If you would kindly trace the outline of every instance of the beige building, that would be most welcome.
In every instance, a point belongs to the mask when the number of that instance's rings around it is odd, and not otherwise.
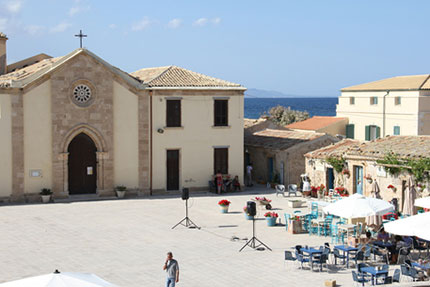
[[[305,155],[306,159],[306,172],[310,177],[312,185],[317,186],[321,184],[333,188],[342,186],[347,190],[349,194],[358,193],[362,194],[366,196],[370,196],[373,181],[376,181],[380,189],[380,196],[387,201],[397,198],[400,210],[403,205],[406,186],[408,179],[412,176],[410,172],[404,171],[398,174],[393,175],[386,171],[384,165],[377,162],[385,157],[388,152],[396,153],[400,159],[420,159],[429,157],[430,143],[430,136],[390,136],[372,141],[362,141],[346,139],[335,144],[310,152]],[[326,160],[331,157],[340,158],[344,159],[344,167],[342,173],[336,172],[333,167]],[[389,185],[393,185],[395,190],[387,188]],[[425,195],[419,192],[418,197]],[[428,182],[422,183],[428,185]]]
[[[346,128],[346,137],[361,140],[371,140],[389,135],[430,135],[430,75],[425,75],[403,76],[385,79],[379,81],[348,87],[341,90],[341,94],[337,108],[337,117],[345,117],[349,118],[349,123]]]
[[[338,139],[330,135],[308,131],[264,129],[265,130],[256,131],[252,133],[245,131],[245,161],[253,164],[253,176],[255,181],[262,183],[273,182],[278,178],[278,181],[283,184],[296,184],[300,183],[300,175],[305,172],[305,165],[304,154],[311,151],[338,141]],[[252,129],[251,125],[248,129]]]
[[[111,65],[86,49],[78,49],[65,56],[55,58],[42,54],[8,65],[6,61],[6,35],[0,34],[0,159],[0,198],[4,200],[20,201],[36,199],[41,188],[51,188],[56,198],[78,194],[113,195],[114,186],[124,185],[134,192],[146,194],[189,187],[193,190],[207,189],[207,183],[216,169],[239,176],[243,183],[243,95],[245,88],[239,85],[200,74],[174,66],[144,69],[129,74]]]
[[[314,131],[320,133],[326,133],[334,136],[341,135],[345,135],[346,131],[346,127],[348,123],[348,118],[335,117],[325,116],[315,116],[303,121],[293,123],[284,127],[295,130],[300,131]]]

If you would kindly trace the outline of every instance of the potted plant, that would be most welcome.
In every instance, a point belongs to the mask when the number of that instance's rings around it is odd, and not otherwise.
[[[345,169],[342,170],[342,174],[348,178],[350,177],[350,171],[349,170],[345,168]]]
[[[52,191],[51,190],[47,188],[42,188],[44,189],[41,189],[40,193],[42,200],[43,203],[47,203],[50,202],[51,197],[52,193]]]
[[[115,188],[116,194],[118,198],[124,198],[125,194],[127,189],[126,186],[120,185]]]
[[[225,199],[218,201],[218,205],[219,205],[221,209],[221,213],[228,213],[228,209],[231,202]]]
[[[317,198],[318,194],[318,187],[312,186],[311,187],[311,197]]]
[[[320,199],[324,197],[324,194],[325,186],[326,185],[322,184],[318,187],[317,186],[317,190],[318,198]]]
[[[349,195],[347,190],[342,186],[338,187],[336,187],[335,190],[335,192],[339,194],[342,197],[347,197]]]
[[[424,188],[422,184],[420,182],[419,184],[418,182],[417,187],[416,189],[418,193],[421,193],[422,192]]]
[[[396,190],[395,186],[394,186],[391,184],[386,187],[392,191],[392,192],[396,192]]]
[[[251,220],[255,217],[253,216],[249,215],[247,211],[247,207],[246,205],[243,209],[245,216],[245,217],[247,220]]]
[[[364,180],[365,178],[370,185],[373,181],[373,180],[370,174],[366,174],[368,175],[364,176]]]
[[[274,212],[266,212],[264,215],[264,216],[266,219],[267,225],[270,226],[274,226],[276,225],[276,221],[278,217],[278,214]]]

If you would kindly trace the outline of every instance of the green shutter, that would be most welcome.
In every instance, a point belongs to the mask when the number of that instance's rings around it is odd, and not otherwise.
[[[376,138],[380,138],[380,127],[378,126],[376,126]]]
[[[378,103],[378,97],[375,97],[375,105],[379,104]]]
[[[365,140],[369,141],[370,139],[370,126],[365,126]]]
[[[394,126],[393,136],[394,135],[400,135],[400,126]]]
[[[347,124],[346,127],[346,138],[349,138],[354,139],[354,124]]]

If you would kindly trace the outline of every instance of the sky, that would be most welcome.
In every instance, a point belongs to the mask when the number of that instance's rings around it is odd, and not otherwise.
[[[7,50],[8,64],[41,53],[45,53],[55,57],[64,55],[79,47],[79,39],[73,36],[81,30],[89,36],[84,39],[84,47],[120,69],[130,72],[146,67],[174,65],[219,78],[241,84],[245,87],[277,91],[290,95],[305,96],[339,96],[339,90],[344,87],[399,75],[425,74],[430,72],[430,58],[428,53],[430,45],[428,12],[430,8],[430,1],[364,0],[359,1],[349,0],[244,1],[204,0],[149,1],[55,0],[0,0],[0,30],[8,35]]]

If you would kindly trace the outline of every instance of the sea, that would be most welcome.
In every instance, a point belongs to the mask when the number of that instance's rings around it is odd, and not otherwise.
[[[336,105],[338,102],[338,97],[332,97],[324,98],[320,97],[316,98],[305,98],[245,98],[244,102],[245,118],[258,119],[264,112],[268,112],[271,108],[279,105],[289,107],[293,110],[306,111],[309,113],[310,117],[315,116],[336,116]]]

